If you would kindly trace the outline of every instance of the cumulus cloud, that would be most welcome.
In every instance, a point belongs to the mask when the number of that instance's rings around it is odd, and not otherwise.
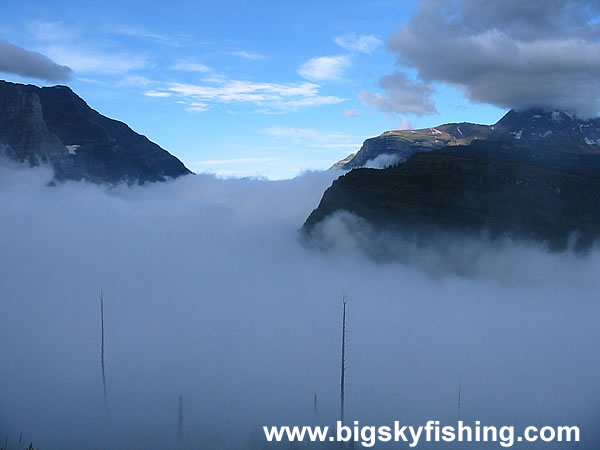
[[[344,111],[344,116],[349,117],[357,117],[361,114],[355,109],[347,109],[345,110]]]
[[[72,69],[65,65],[59,65],[46,56],[38,52],[30,51],[4,40],[0,40],[0,72],[15,74],[21,76],[53,82],[62,82],[70,80],[72,73]]]
[[[484,8],[478,0],[421,0],[415,13],[389,41],[388,48],[397,55],[399,65],[416,68],[420,79],[426,82],[443,82],[458,88],[472,101],[491,104],[505,108],[518,108],[541,107],[566,109],[585,117],[597,114],[600,109],[600,58],[600,26],[594,20],[600,13],[600,3],[589,0],[520,1],[514,0],[489,3]]]
[[[436,112],[435,104],[431,98],[434,88],[425,84],[412,82],[401,71],[381,78],[379,85],[386,95],[366,91],[362,91],[359,95],[361,101],[365,106],[375,108],[383,112],[390,113],[409,114],[422,115]]]
[[[262,425],[333,423],[338,417],[340,302],[343,291],[348,292],[348,383],[346,391],[346,420],[381,426],[397,419],[414,426],[433,419],[455,426],[458,385],[462,387],[461,418],[470,423],[509,425],[576,424],[582,427],[582,448],[598,448],[597,413],[589,399],[598,398],[600,365],[597,355],[600,255],[596,250],[586,257],[549,253],[539,247],[448,239],[439,251],[397,237],[373,234],[357,218],[336,215],[321,228],[328,251],[313,251],[300,244],[297,230],[337,173],[314,173],[288,181],[224,180],[199,175],[151,186],[106,188],[74,182],[48,188],[51,174],[43,169],[21,170],[0,167],[0,202],[5,210],[0,225],[0,291],[3,324],[0,328],[0,352],[5,360],[0,387],[2,433],[16,449],[19,434],[39,448],[264,448]],[[108,417],[104,413],[99,362],[99,289],[104,288]],[[374,262],[364,257],[361,248],[397,248],[404,262]],[[176,439],[177,398],[184,394],[184,434]],[[554,448],[551,443],[516,444],[514,448]],[[313,393],[318,393],[319,417],[313,416]]]
[[[350,56],[345,55],[337,55],[333,56],[327,56],[311,58],[300,66],[298,69],[298,74],[306,79],[314,81],[323,81],[340,80],[344,72],[351,64]]]
[[[355,33],[351,33],[345,35],[339,36],[334,39],[335,43],[346,50],[353,52],[359,52],[369,54],[382,44],[382,41],[374,36],[370,35],[361,35],[359,36]]]

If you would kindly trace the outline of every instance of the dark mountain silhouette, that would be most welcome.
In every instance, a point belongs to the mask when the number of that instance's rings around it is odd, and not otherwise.
[[[178,159],[145,137],[136,133],[123,123],[106,117],[91,108],[67,86],[42,87],[12,83],[0,80],[0,148],[12,159],[33,164],[46,163],[52,165],[57,180],[74,179],[84,179],[94,182],[118,182],[139,183],[161,181],[192,173]]]
[[[396,148],[406,161],[385,169],[357,168],[338,178],[325,193],[320,203],[304,223],[303,231],[310,236],[326,217],[336,212],[347,211],[366,220],[379,229],[407,232],[425,241],[434,231],[454,232],[471,235],[486,231],[493,237],[508,236],[546,242],[553,249],[565,248],[571,241],[579,249],[588,248],[600,235],[600,119],[580,120],[564,112],[531,110],[523,113],[511,111],[492,127],[468,129],[464,124],[450,124],[435,128],[436,134],[419,129],[408,145],[405,131],[391,139],[385,134],[375,139],[380,151],[385,142],[402,143],[394,147],[389,143],[386,152]],[[363,158],[373,158],[373,143],[367,142],[351,162],[364,152]],[[446,143],[440,148],[434,149],[435,138]],[[459,126],[464,138],[456,137]],[[462,145],[460,139],[471,140]]]

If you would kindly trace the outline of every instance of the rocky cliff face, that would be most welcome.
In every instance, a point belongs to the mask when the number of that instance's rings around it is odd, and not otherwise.
[[[140,183],[164,180],[192,173],[178,159],[145,137],[136,133],[123,123],[103,116],[91,108],[66,86],[47,87],[43,88],[0,81],[0,146],[9,157],[32,164],[47,163],[53,166],[57,180],[72,179],[86,179],[90,181],[114,183],[122,181]]]
[[[441,125],[437,127],[417,130],[388,131],[377,137],[366,140],[357,154],[335,164],[332,168],[339,168],[347,170],[367,165],[381,155],[394,155],[399,163],[416,153],[436,150],[445,147],[469,144],[475,141],[491,141],[505,143],[515,147],[525,147],[529,149],[541,149],[545,153],[554,150],[565,152],[589,154],[593,153],[600,154],[600,119],[582,120],[562,111],[548,111],[532,109],[522,112],[511,110],[498,122],[491,126],[468,123],[458,123]]]

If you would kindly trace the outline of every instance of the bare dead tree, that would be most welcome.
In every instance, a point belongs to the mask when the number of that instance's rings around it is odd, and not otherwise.
[[[105,413],[108,414],[107,392],[106,387],[105,365],[104,346],[104,310],[103,295],[103,291],[101,288],[99,297],[100,299],[101,326],[101,366],[103,389],[104,405],[105,409]]]
[[[461,395],[462,381],[463,380],[459,381],[458,391],[458,395],[457,410],[458,421],[460,421],[461,417]]]
[[[340,394],[340,419],[343,425],[344,420],[345,404],[344,406],[345,398],[345,366],[346,358],[345,360],[346,342],[346,313],[347,297],[344,292],[343,299],[342,329],[342,340],[341,359]]]
[[[180,395],[178,399],[178,418],[177,433],[179,438],[181,438],[183,433],[183,395]]]

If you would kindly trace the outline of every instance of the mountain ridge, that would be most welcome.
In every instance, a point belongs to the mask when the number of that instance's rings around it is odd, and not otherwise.
[[[349,170],[354,168],[368,166],[369,162],[384,154],[395,156],[398,163],[404,161],[415,153],[432,151],[450,146],[468,145],[477,140],[487,140],[511,143],[516,147],[556,149],[560,151],[568,151],[580,153],[600,153],[600,118],[582,120],[564,111],[533,108],[523,111],[510,110],[499,121],[492,125],[483,125],[466,122],[443,124],[435,127],[411,130],[399,130],[387,131],[378,136],[365,140],[360,150],[352,157],[348,157],[334,164],[331,169]]]
[[[402,161],[384,169],[354,168],[338,178],[324,193],[319,204],[306,220],[302,228],[306,238],[320,237],[321,223],[333,214],[345,211],[365,220],[376,230],[407,234],[423,243],[432,242],[432,235],[448,232],[471,236],[487,233],[493,238],[503,236],[544,242],[552,249],[561,250],[573,245],[578,250],[589,248],[600,236],[600,119],[580,120],[566,113],[557,111],[544,113],[531,109],[528,113],[509,112],[496,125],[476,129],[460,144],[456,138],[455,133],[466,134],[462,124],[450,124],[418,132],[388,133],[396,147],[380,137],[377,143],[365,141],[363,159],[371,157],[388,145],[387,150],[396,150]],[[448,145],[435,149],[435,139]],[[474,138],[475,132],[486,138]]]
[[[52,166],[57,180],[82,179],[99,183],[117,183],[123,181],[130,183],[140,183],[162,181],[191,173],[180,160],[144,136],[133,131],[127,124],[104,116],[92,108],[67,86],[39,87],[0,80],[0,148],[12,159],[34,165],[45,162]]]

